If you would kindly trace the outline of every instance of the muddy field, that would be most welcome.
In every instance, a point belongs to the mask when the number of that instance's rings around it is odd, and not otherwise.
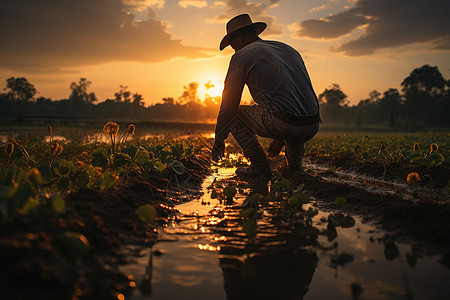
[[[172,170],[146,177],[134,174],[107,193],[101,193],[90,190],[83,190],[71,195],[66,202],[66,212],[59,216],[41,218],[37,217],[25,219],[2,228],[0,243],[0,263],[2,267],[1,283],[3,294],[9,299],[124,299],[136,285],[133,277],[119,271],[119,267],[132,259],[133,252],[123,250],[124,245],[152,246],[158,238],[158,228],[162,228],[177,211],[172,207],[178,203],[200,196],[203,179],[212,172],[207,154],[184,160],[185,174],[176,176],[177,182],[173,182],[174,174]],[[429,168],[396,162],[387,164],[375,161],[361,161],[347,157],[334,157],[314,155],[305,160],[307,172],[300,180],[304,185],[304,192],[317,201],[317,206],[330,211],[336,211],[336,197],[346,198],[346,204],[340,209],[349,215],[360,216],[363,220],[373,222],[400,240],[416,245],[426,253],[437,253],[443,257],[442,263],[450,268],[450,211],[448,185],[450,178],[449,167],[443,166]],[[147,203],[153,204],[158,210],[158,223],[156,227],[149,226],[137,217],[135,208]],[[66,232],[75,232],[83,234],[89,242],[88,246],[78,244],[72,239],[63,237]],[[423,179],[413,188],[406,183],[406,176],[412,172],[417,172]],[[283,159],[279,158],[273,163],[276,168],[283,168]]]

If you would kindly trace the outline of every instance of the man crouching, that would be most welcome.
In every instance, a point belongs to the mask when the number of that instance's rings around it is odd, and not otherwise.
[[[256,135],[274,139],[269,148],[269,156],[277,156],[284,144],[289,174],[299,174],[303,173],[302,160],[305,151],[304,143],[310,139],[318,132],[320,119],[319,112],[319,104],[301,55],[293,48],[281,42],[262,40],[258,35],[263,32],[267,25],[261,21],[253,23],[248,14],[235,16],[226,25],[227,33],[220,43],[220,51],[229,45],[236,51],[231,59],[225,80],[221,106],[217,119],[215,131],[215,140],[212,151],[212,159],[216,161],[224,157],[225,141],[230,131],[251,163],[249,167],[236,169],[236,173],[242,180],[270,180],[272,175],[267,156],[264,150],[258,141]],[[256,105],[240,105],[242,91],[246,83]]]

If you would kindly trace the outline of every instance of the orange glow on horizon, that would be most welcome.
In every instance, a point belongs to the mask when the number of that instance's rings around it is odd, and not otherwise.
[[[199,80],[197,81],[198,85],[199,83],[197,92],[199,98],[203,101],[207,95],[212,98],[217,97],[221,97],[224,86],[224,79],[220,73],[212,71],[199,75]]]

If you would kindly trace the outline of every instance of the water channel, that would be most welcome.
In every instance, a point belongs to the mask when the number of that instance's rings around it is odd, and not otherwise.
[[[141,256],[122,269],[136,282],[136,287],[126,299],[136,300],[151,299],[349,299],[450,299],[450,269],[439,262],[440,257],[432,255],[410,245],[399,243],[372,224],[363,222],[354,216],[354,226],[337,227],[332,231],[328,226],[328,217],[337,211],[324,211],[317,208],[315,199],[303,206],[303,211],[317,210],[317,214],[309,220],[294,219],[296,215],[286,213],[284,203],[274,202],[259,210],[255,236],[250,236],[243,229],[246,220],[239,216],[248,190],[240,190],[231,204],[212,197],[210,188],[213,183],[231,180],[235,169],[220,169],[203,182],[203,197],[175,206],[181,212],[166,227],[160,228],[158,242],[150,249],[140,249]]]

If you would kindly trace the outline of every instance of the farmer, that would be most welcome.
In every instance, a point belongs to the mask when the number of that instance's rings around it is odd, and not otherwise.
[[[225,141],[230,131],[251,163],[249,167],[236,169],[236,174],[244,180],[259,179],[270,180],[272,175],[267,156],[264,150],[258,141],[256,135],[273,139],[268,151],[270,157],[277,156],[285,144],[288,169],[288,175],[294,176],[298,174],[303,174],[302,159],[305,150],[304,143],[313,137],[318,131],[320,118],[318,101],[302,58],[300,54],[293,48],[281,42],[262,40],[258,35],[264,31],[268,24],[261,22],[253,22],[248,14],[242,14],[231,19],[226,26],[227,32],[220,44],[220,51],[229,45],[236,51],[230,61],[228,70],[225,80],[220,110],[217,119],[215,131],[215,140],[212,150],[212,159],[216,161],[224,157]],[[246,83],[256,105],[240,105],[241,94]]]

